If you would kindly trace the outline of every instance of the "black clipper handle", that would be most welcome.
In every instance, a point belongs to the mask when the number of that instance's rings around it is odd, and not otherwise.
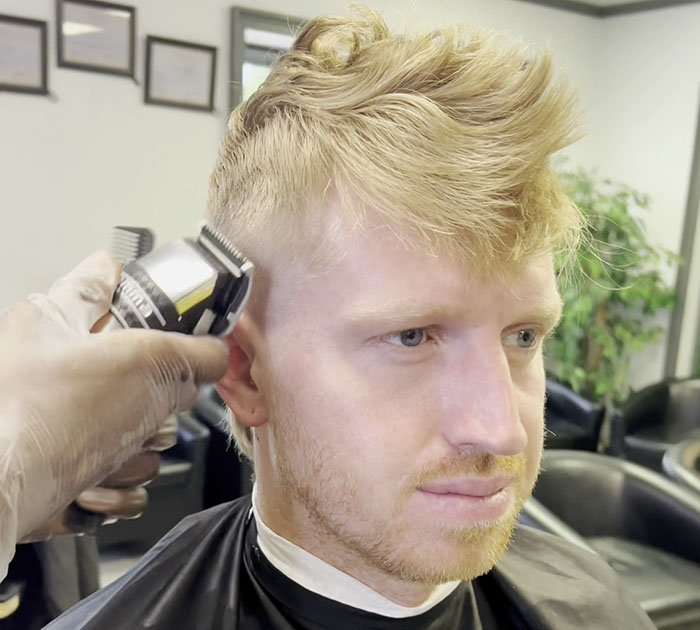
[[[86,534],[95,535],[99,529],[107,520],[106,516],[81,508],[77,503],[73,502],[67,507],[64,522],[64,526],[72,532],[76,534]]]

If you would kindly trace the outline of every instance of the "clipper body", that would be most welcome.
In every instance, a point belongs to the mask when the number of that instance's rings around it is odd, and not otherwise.
[[[110,310],[113,320],[109,328],[143,328],[164,330],[196,335],[210,334],[222,337],[230,333],[245,308],[252,284],[253,265],[221,237],[205,226],[197,239],[181,239],[126,264]]]

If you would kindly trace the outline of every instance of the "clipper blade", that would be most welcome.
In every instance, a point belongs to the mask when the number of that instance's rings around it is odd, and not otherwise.
[[[211,327],[215,335],[224,336],[230,333],[237,322],[246,306],[251,290],[254,266],[227,238],[218,231],[203,223],[197,242],[203,248],[212,256],[235,278],[234,282],[228,284],[228,288],[222,295],[225,306],[225,314],[223,318],[218,318],[218,322]]]
[[[220,262],[226,266],[233,275],[239,278],[246,274],[252,273],[252,263],[237,249],[232,244],[228,239],[217,230],[208,225],[202,224],[198,242],[217,258]]]

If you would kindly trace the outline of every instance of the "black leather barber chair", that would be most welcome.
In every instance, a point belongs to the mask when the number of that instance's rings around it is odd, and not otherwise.
[[[545,410],[545,417],[546,435],[545,444],[547,448],[570,449],[593,451],[598,450],[602,425],[610,413],[605,405],[594,403],[576,393],[561,383],[548,379],[546,384],[547,396]]]
[[[191,411],[196,418],[208,427],[210,434],[209,452],[206,463],[204,493],[204,508],[233,500],[252,491],[253,467],[239,455],[229,435],[227,412],[227,407],[218,394],[214,386],[209,385],[201,388],[200,394]]]
[[[99,548],[125,543],[144,550],[150,547],[184,517],[203,508],[203,501],[206,463],[210,433],[208,428],[198,420],[190,412],[178,414],[178,440],[175,446],[161,453],[161,464],[159,474],[148,485],[149,503],[141,516],[135,519],[123,520],[100,528],[97,535]]]
[[[700,379],[685,379],[681,380],[669,380],[647,387],[632,395],[622,407],[619,419],[620,428],[614,432],[618,437],[611,446],[611,453],[661,472],[664,452],[672,445],[684,440],[689,433],[700,428]]]
[[[700,494],[700,430],[693,433],[690,437],[670,447],[664,454],[662,463],[664,470],[669,477],[691,488]]]
[[[534,492],[534,500],[525,505],[520,521],[561,536],[599,555],[619,573],[620,577],[660,629],[688,630],[700,628],[700,495],[646,468],[621,459],[583,451],[549,450],[543,455],[543,470]]]

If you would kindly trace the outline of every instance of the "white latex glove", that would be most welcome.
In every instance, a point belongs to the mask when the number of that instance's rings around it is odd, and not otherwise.
[[[4,578],[16,542],[67,506],[80,492],[101,481],[158,436],[159,429],[173,411],[185,409],[194,402],[200,383],[216,381],[226,371],[227,345],[219,339],[142,330],[128,330],[98,334],[88,333],[107,312],[120,275],[120,265],[106,253],[96,253],[81,263],[77,268],[53,285],[47,295],[32,295],[0,315],[0,579]]]

